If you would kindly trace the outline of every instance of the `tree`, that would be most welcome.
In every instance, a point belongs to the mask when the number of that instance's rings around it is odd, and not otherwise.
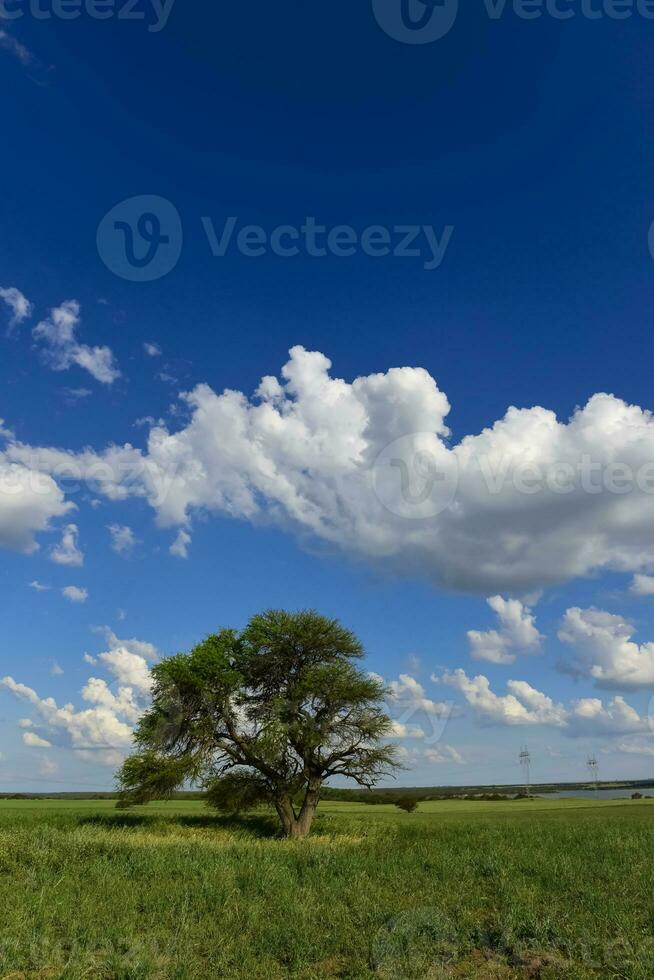
[[[407,796],[401,796],[394,799],[395,806],[408,813],[412,813],[417,809],[418,801],[415,797]]]
[[[253,617],[243,632],[225,629],[203,641],[189,652],[165,659],[153,667],[153,701],[134,732],[138,752],[126,760],[118,775],[122,806],[165,797],[188,782],[205,788],[210,804],[224,811],[239,811],[267,801],[275,807],[285,836],[300,839],[309,833],[324,781],[335,776],[348,777],[368,789],[383,775],[399,767],[394,749],[383,741],[392,731],[392,722],[383,709],[384,684],[358,669],[355,663],[364,653],[358,638],[337,622],[312,612],[270,611]]]

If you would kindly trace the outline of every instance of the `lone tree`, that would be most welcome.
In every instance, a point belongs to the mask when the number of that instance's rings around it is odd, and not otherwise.
[[[394,799],[395,806],[407,813],[412,813],[417,809],[418,801],[415,797],[407,796],[402,796]]]
[[[122,807],[165,797],[187,782],[206,788],[210,804],[224,811],[239,811],[267,801],[275,806],[285,837],[302,838],[309,833],[324,780],[334,776],[349,777],[368,789],[382,776],[399,767],[394,749],[382,741],[392,731],[392,722],[383,709],[384,686],[354,665],[364,652],[356,636],[337,622],[313,612],[269,611],[254,617],[242,633],[227,629],[209,637],[190,652],[165,659],[153,668],[153,704],[140,721],[134,737],[139,751],[126,760],[118,775]]]

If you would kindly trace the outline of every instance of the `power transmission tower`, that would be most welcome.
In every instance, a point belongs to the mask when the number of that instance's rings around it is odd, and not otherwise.
[[[531,756],[526,745],[521,748],[519,759],[523,772],[525,791],[526,796],[530,796],[530,768]]]
[[[597,796],[599,789],[599,774],[598,769],[599,765],[596,756],[594,755],[588,757],[587,764],[589,770],[591,781],[593,782],[596,794]]]

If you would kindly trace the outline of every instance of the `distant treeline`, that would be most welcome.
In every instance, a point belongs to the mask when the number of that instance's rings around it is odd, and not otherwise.
[[[0,793],[0,800],[74,800],[117,800],[119,795],[115,792],[70,792],[48,793]],[[173,794],[172,798],[178,800],[202,800],[205,796],[204,792],[194,791],[181,791]]]
[[[517,797],[525,798],[524,786],[512,784],[491,785],[437,787],[399,787],[368,790],[324,787],[322,793],[322,799],[378,804],[383,803],[395,803],[398,798],[411,798],[424,801],[431,800],[462,799],[498,800]],[[585,782],[577,783],[535,784],[530,787],[531,795],[543,794],[569,790],[592,790],[596,785]],[[654,787],[654,780],[617,781],[598,783],[600,789],[638,789]]]
[[[356,788],[323,787],[321,794],[323,799],[328,800],[373,804],[395,803],[399,799],[412,799],[417,801],[459,799],[500,800],[510,798],[524,798],[523,786],[516,784],[485,785],[464,786],[406,787],[383,788],[368,790]],[[0,793],[0,800],[41,800],[116,800],[119,794],[113,792],[61,792],[57,793]],[[533,784],[530,789],[532,795],[568,791],[595,789],[594,785],[587,782],[570,783]],[[654,788],[654,779],[625,781],[599,782],[599,789],[635,789]],[[182,791],[173,794],[172,800],[201,800],[205,798],[205,793],[194,791]]]
[[[458,787],[454,789],[415,787],[371,790],[353,790],[333,788],[324,788],[320,796],[325,800],[358,803],[364,803],[368,805],[399,804],[406,802],[418,802],[467,799],[486,801],[502,801],[516,798],[525,798],[525,793],[516,787],[502,793],[487,788],[475,789]]]

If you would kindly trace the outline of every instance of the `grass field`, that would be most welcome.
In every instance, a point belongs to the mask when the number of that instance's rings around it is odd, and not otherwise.
[[[654,801],[529,801],[503,803],[427,802],[409,816],[392,807],[337,803],[322,804],[313,837],[301,843],[275,839],[275,822],[264,812],[242,822],[215,817],[198,802],[158,804],[127,813],[114,810],[112,802],[46,802],[0,801],[0,977],[79,978],[306,978],[519,978],[654,977]]]

